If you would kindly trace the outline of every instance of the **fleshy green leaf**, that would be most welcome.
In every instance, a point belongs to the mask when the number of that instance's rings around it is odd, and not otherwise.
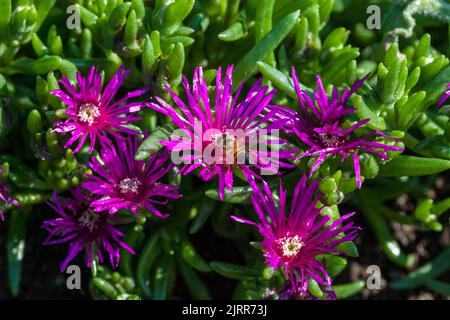
[[[214,271],[223,276],[232,279],[243,280],[248,279],[252,279],[258,276],[258,272],[254,269],[249,267],[233,264],[222,262],[212,261],[214,262],[210,262],[210,266]]]
[[[270,32],[261,39],[239,62],[234,71],[233,88],[236,89],[241,81],[243,81],[254,73],[256,69],[256,63],[261,60],[274,51],[286,36],[288,35],[295,25],[300,13],[299,10],[295,12],[291,13],[279,21]]]
[[[333,286],[334,291],[337,299],[344,299],[349,298],[360,292],[364,287],[365,284],[364,281],[357,281],[351,283],[341,284]]]
[[[17,296],[19,292],[22,275],[23,264],[23,260],[25,252],[26,226],[28,218],[28,214],[26,212],[15,209],[13,209],[9,224],[7,242],[8,279],[9,287],[13,296]]]
[[[435,174],[450,169],[450,161],[441,159],[430,158],[426,158],[411,156],[407,156],[401,155],[396,157],[392,160],[385,164],[380,167],[380,175],[385,176],[391,177],[412,176],[419,176]]]

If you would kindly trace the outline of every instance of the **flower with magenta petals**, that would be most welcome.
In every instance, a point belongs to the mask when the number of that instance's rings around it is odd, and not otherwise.
[[[371,120],[366,118],[346,129],[340,128],[346,115],[354,114],[355,108],[346,108],[347,101],[356,90],[361,86],[368,76],[359,80],[349,89],[345,89],[340,98],[337,87],[333,89],[331,99],[327,96],[320,77],[316,75],[317,90],[313,90],[313,99],[306,91],[301,89],[296,73],[295,68],[292,68],[293,83],[301,109],[298,113],[289,109],[287,118],[281,120],[289,123],[287,131],[295,133],[309,148],[300,157],[317,157],[310,171],[310,177],[316,170],[329,156],[340,155],[342,163],[349,156],[353,156],[354,169],[358,187],[361,188],[360,166],[358,153],[363,152],[376,154],[383,160],[389,160],[387,153],[389,150],[396,151],[403,151],[403,148],[384,144],[370,139],[376,136],[397,140],[380,131],[375,131],[359,136],[354,135],[354,131]]]
[[[233,169],[239,169],[245,177],[260,177],[255,169],[263,170],[270,174],[277,174],[279,168],[291,168],[290,164],[280,161],[293,157],[291,150],[274,150],[268,147],[285,143],[273,133],[280,128],[278,124],[272,123],[281,107],[269,104],[275,94],[275,90],[268,92],[268,86],[262,86],[262,79],[256,82],[241,102],[237,101],[244,84],[240,84],[233,96],[232,91],[232,78],[233,66],[229,66],[226,70],[224,82],[222,78],[222,67],[217,69],[215,88],[211,98],[201,67],[195,68],[192,86],[192,91],[187,78],[183,76],[183,85],[186,96],[186,103],[167,86],[167,90],[170,94],[179,111],[157,96],[155,103],[146,103],[149,107],[169,117],[174,124],[184,133],[177,136],[172,134],[172,140],[160,142],[171,151],[183,152],[182,160],[185,165],[181,170],[181,174],[186,174],[200,167],[199,175],[204,181],[208,181],[218,175],[219,187],[219,197],[223,200],[225,188],[232,190],[233,186]]]
[[[70,139],[65,143],[64,148],[70,147],[75,141],[79,140],[78,144],[73,153],[79,152],[88,136],[90,139],[90,147],[89,152],[93,152],[97,138],[102,142],[107,140],[106,133],[116,136],[120,136],[119,132],[133,135],[139,133],[127,127],[131,122],[140,120],[140,118],[132,116],[144,106],[143,102],[128,102],[128,99],[136,98],[147,92],[147,89],[133,91],[129,92],[123,97],[113,103],[113,99],[126,77],[130,73],[130,69],[125,71],[122,65],[102,91],[102,75],[92,66],[87,77],[83,77],[81,73],[77,73],[77,81],[78,89],[64,76],[60,82],[68,92],[61,90],[55,90],[50,92],[67,105],[66,114],[68,118],[62,122],[56,122],[51,132],[60,134],[71,133]]]
[[[164,218],[168,216],[167,214],[162,214],[153,204],[160,204],[164,205],[168,203],[168,199],[177,199],[182,196],[174,192],[180,187],[159,183],[158,181],[163,177],[175,166],[169,162],[170,157],[167,151],[154,153],[148,160],[136,160],[135,157],[138,146],[138,136],[133,136],[126,139],[120,138],[116,138],[116,143],[104,144],[100,154],[101,162],[96,157],[92,157],[89,166],[92,170],[94,174],[87,174],[88,181],[82,183],[82,187],[97,195],[102,196],[101,198],[92,202],[91,207],[97,212],[108,210],[111,215],[121,209],[129,209],[135,214],[139,207],[143,207],[160,217]]]
[[[250,181],[253,191],[251,201],[259,219],[258,223],[234,216],[230,216],[236,221],[256,226],[263,238],[262,245],[267,264],[274,269],[279,269],[283,271],[287,279],[281,297],[306,297],[309,279],[313,279],[329,292],[331,298],[333,297],[331,287],[332,281],[322,263],[317,260],[318,255],[327,254],[338,255],[344,253],[334,248],[339,244],[348,241],[352,241],[360,228],[353,226],[353,222],[347,222],[354,213],[344,215],[327,226],[330,217],[322,214],[322,207],[317,207],[318,202],[321,195],[317,190],[318,182],[316,181],[308,185],[304,175],[294,189],[293,198],[290,208],[287,207],[287,195],[280,182],[279,199],[279,205],[277,206],[267,183],[263,182],[262,191],[254,181]]]
[[[122,248],[134,254],[134,250],[121,240],[125,235],[113,225],[113,223],[120,224],[120,220],[116,217],[110,215],[106,212],[94,212],[89,206],[92,199],[82,192],[80,188],[76,188],[71,190],[72,198],[61,200],[55,192],[54,197],[54,203],[47,203],[53,210],[61,216],[58,218],[44,221],[42,227],[48,231],[49,235],[43,244],[50,245],[65,243],[70,243],[68,253],[65,259],[60,263],[60,271],[63,272],[71,261],[85,248],[87,248],[87,265],[89,268],[96,254],[101,264],[104,260],[104,253],[106,253],[113,268],[117,267],[120,259],[120,249]]]

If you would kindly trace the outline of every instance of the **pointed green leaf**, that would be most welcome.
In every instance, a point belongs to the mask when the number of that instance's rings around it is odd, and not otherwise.
[[[9,224],[7,242],[8,279],[9,287],[13,296],[17,296],[19,294],[23,265],[23,260],[25,251],[26,231],[26,227],[28,215],[24,212],[13,208]]]
[[[210,262],[210,266],[214,271],[223,276],[232,279],[243,280],[247,279],[248,280],[253,279],[259,275],[255,269],[250,267],[233,264],[222,262],[212,261],[214,262]]]
[[[433,158],[426,158],[411,156],[407,156],[401,155],[396,157],[392,160],[385,164],[380,167],[380,175],[385,176],[393,177],[412,176],[419,176],[435,174],[450,169],[450,160],[446,160]]]
[[[159,127],[152,132],[149,137],[142,141],[139,147],[136,154],[136,160],[143,160],[149,157],[154,153],[158,151],[163,147],[160,143],[160,141],[165,140],[170,140],[170,136],[175,128],[173,124],[168,124],[162,127]]]
[[[337,299],[344,299],[349,298],[360,292],[364,287],[365,285],[364,281],[359,281],[353,282],[351,283],[341,284],[333,286],[334,291]]]
[[[256,63],[264,58],[275,50],[287,35],[288,35],[295,25],[300,13],[299,11],[295,11],[279,21],[270,32],[261,39],[239,62],[234,70],[233,89],[235,90],[241,82],[253,74],[256,70]]]

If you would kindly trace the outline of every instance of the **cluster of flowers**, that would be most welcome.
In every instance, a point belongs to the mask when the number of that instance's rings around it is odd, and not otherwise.
[[[340,94],[335,87],[329,99],[318,75],[317,87],[312,96],[300,88],[295,69],[292,69],[293,84],[298,97],[299,111],[270,104],[276,92],[262,85],[262,80],[257,81],[242,100],[238,102],[244,83],[232,94],[232,65],[226,69],[224,81],[220,67],[217,71],[214,98],[212,102],[201,66],[195,69],[192,84],[183,76],[184,100],[168,87],[166,88],[178,108],[174,108],[161,98],[155,97],[149,102],[128,102],[133,98],[142,97],[148,90],[136,90],[113,103],[114,97],[128,73],[122,67],[102,90],[102,75],[92,66],[87,77],[77,76],[77,88],[65,77],[60,81],[65,89],[51,92],[67,105],[65,121],[55,123],[53,132],[71,135],[64,147],[68,148],[78,140],[74,152],[79,152],[88,136],[90,141],[89,153],[95,149],[97,140],[101,147],[98,156],[92,156],[88,164],[92,172],[80,186],[72,191],[72,198],[60,200],[55,192],[54,202],[49,204],[61,217],[42,223],[49,232],[46,244],[70,243],[68,255],[60,265],[61,272],[82,249],[87,247],[88,267],[96,256],[101,263],[106,252],[113,267],[118,265],[121,248],[133,252],[121,239],[125,236],[115,226],[122,223],[115,212],[125,208],[136,214],[141,207],[164,219],[168,215],[159,211],[158,207],[183,196],[177,193],[178,187],[159,182],[175,166],[170,160],[171,152],[190,151],[179,173],[186,175],[197,169],[200,177],[206,182],[218,176],[219,198],[224,199],[225,189],[233,190],[233,175],[239,170],[253,189],[251,201],[259,219],[257,223],[240,217],[230,216],[236,221],[256,226],[263,238],[264,255],[268,266],[282,271],[286,278],[281,297],[293,297],[306,296],[309,278],[314,279],[333,297],[331,282],[324,265],[315,258],[321,254],[345,254],[334,248],[341,243],[353,240],[360,229],[348,221],[354,213],[347,214],[329,224],[330,217],[322,214],[321,195],[318,189],[319,181],[310,181],[313,174],[328,157],[340,156],[342,162],[352,156],[357,184],[361,187],[359,152],[374,153],[386,161],[389,151],[402,151],[402,148],[376,141],[377,137],[395,140],[380,131],[357,136],[354,132],[370,120],[360,121],[348,128],[343,128],[344,118],[355,111],[346,106],[349,98],[363,83],[367,77],[360,80]],[[127,126],[138,119],[135,114],[146,106],[167,116],[189,139],[174,137],[169,141],[160,141],[166,148],[145,160],[136,160],[135,156],[139,143],[139,133]],[[308,178],[305,174],[296,185],[291,203],[287,203],[287,193],[280,184],[278,200],[273,199],[272,191],[257,170],[275,171],[274,167],[287,169],[295,167],[287,161],[295,158],[295,153],[301,153],[300,157],[315,157]],[[252,137],[261,135],[264,130],[282,130],[288,134],[295,134],[308,147],[302,153],[297,150],[260,150],[239,143]],[[243,153],[255,160],[251,163],[230,164],[222,161],[210,163],[202,159],[202,152],[211,145],[222,145],[232,143],[232,159]],[[262,142],[269,146],[286,144],[284,139],[268,138]],[[2,184],[0,191],[0,199],[7,203],[13,201]],[[244,140],[238,139],[229,132],[244,131]],[[203,143],[194,143],[199,137]]]

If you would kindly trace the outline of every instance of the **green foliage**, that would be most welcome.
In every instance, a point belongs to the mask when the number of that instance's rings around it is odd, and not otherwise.
[[[450,296],[448,284],[439,278],[450,269],[449,248],[442,250],[430,261],[416,268],[415,252],[409,252],[396,238],[391,228],[392,223],[413,226],[420,231],[442,232],[448,225],[449,198],[430,199],[426,191],[431,188],[428,179],[435,180],[450,168],[450,130],[449,115],[445,106],[439,113],[435,107],[450,80],[448,37],[450,4],[445,0],[375,1],[386,13],[381,30],[369,30],[364,26],[366,5],[364,1],[302,0],[218,1],[170,0],[147,1],[139,0],[21,1],[1,0],[0,5],[0,161],[0,183],[6,183],[21,207],[0,205],[6,216],[7,233],[3,242],[7,274],[2,276],[14,296],[20,296],[21,280],[27,269],[23,264],[24,249],[30,245],[27,230],[30,222],[39,223],[51,210],[43,204],[50,199],[52,192],[63,193],[80,184],[85,174],[90,172],[85,163],[91,154],[84,148],[75,156],[70,149],[64,149],[64,138],[52,132],[53,123],[67,118],[64,104],[50,92],[60,88],[58,81],[63,75],[75,83],[78,70],[85,73],[91,65],[98,65],[108,81],[123,63],[131,72],[124,85],[124,92],[144,87],[150,88],[149,100],[155,95],[172,102],[164,87],[169,84],[176,94],[181,90],[182,75],[190,77],[195,66],[203,65],[208,86],[214,91],[217,66],[236,65],[233,80],[234,90],[243,81],[262,77],[265,85],[278,90],[273,103],[298,110],[298,104],[290,73],[291,67],[296,67],[302,88],[310,95],[315,84],[315,74],[320,74],[329,95],[332,87],[347,88],[369,72],[371,77],[353,96],[350,102],[357,112],[348,119],[348,127],[360,120],[371,120],[357,131],[359,137],[374,130],[382,130],[400,141],[379,138],[379,142],[404,147],[406,152],[389,152],[390,161],[383,161],[377,156],[360,154],[363,189],[358,191],[350,162],[329,158],[313,176],[320,180],[322,214],[329,216],[332,224],[351,206],[363,217],[363,233],[374,234],[381,254],[385,255],[393,267],[409,273],[401,278],[387,279],[389,288],[397,290],[424,287],[443,296]],[[162,221],[156,220],[145,211],[133,216],[123,213],[129,223],[124,227],[127,242],[136,252],[136,256],[122,250],[119,272],[93,263],[89,291],[94,299],[174,299],[180,291],[195,299],[212,299],[216,290],[208,282],[205,274],[228,278],[235,284],[233,298],[258,299],[281,286],[286,277],[282,272],[264,267],[256,232],[232,222],[229,215],[240,211],[251,217],[253,210],[250,203],[252,191],[240,172],[236,172],[236,186],[220,200],[215,182],[199,184],[195,176],[180,176],[175,168],[169,182],[180,186],[185,198],[168,206],[172,218]],[[335,249],[346,252],[347,257],[323,256],[328,272],[335,280],[334,289],[338,298],[351,298],[364,288],[364,279],[344,284],[339,276],[364,249],[364,243],[345,242]],[[140,114],[139,129],[150,133],[141,143],[135,159],[142,160],[161,150],[160,140],[169,138],[176,126],[146,107]],[[312,167],[311,160],[303,159],[294,160],[296,168],[281,178],[290,195],[301,173]],[[203,242],[215,242],[217,237],[230,242],[226,246],[232,253],[221,256],[206,254]],[[75,3],[81,18],[81,29],[65,28],[67,6]],[[393,207],[394,201],[403,194],[412,195],[414,207],[409,213]],[[323,288],[311,278],[307,291],[317,298],[324,298]],[[278,178],[268,176],[267,183],[277,193]],[[303,148],[297,138],[287,137],[290,147]]]

